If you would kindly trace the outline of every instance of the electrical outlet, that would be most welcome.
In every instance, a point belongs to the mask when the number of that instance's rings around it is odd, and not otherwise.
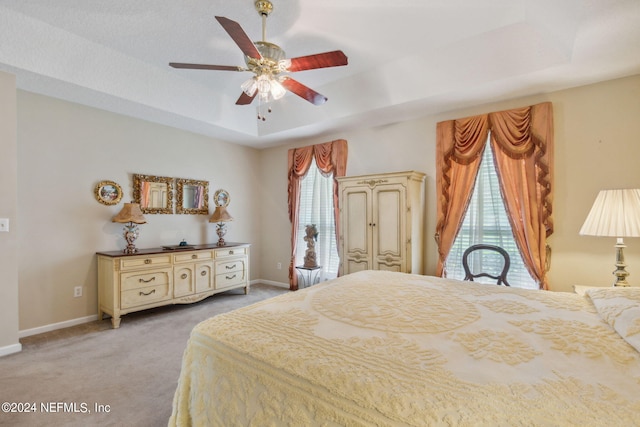
[[[280,262],[278,262],[276,267],[278,270],[282,269],[282,263]]]
[[[82,286],[77,286],[75,287],[74,288],[74,297],[82,297]]]

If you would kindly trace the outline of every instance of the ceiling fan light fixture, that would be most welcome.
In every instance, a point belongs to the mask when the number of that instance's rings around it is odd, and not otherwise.
[[[265,94],[267,97],[270,92],[271,88],[271,77],[265,74],[262,74],[257,77],[257,88],[260,95],[264,98]]]
[[[270,88],[271,97],[275,100],[281,99],[286,93],[286,90],[279,81],[274,78],[271,82],[271,90]]]
[[[257,82],[255,77],[252,77],[241,84],[241,88],[246,95],[250,97],[254,96],[258,88]]]

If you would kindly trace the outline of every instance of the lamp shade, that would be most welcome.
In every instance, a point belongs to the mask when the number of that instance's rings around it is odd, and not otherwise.
[[[209,220],[209,222],[213,223],[226,222],[233,221],[233,219],[224,206],[217,206]]]
[[[141,211],[139,203],[125,203],[123,208],[117,215],[113,217],[112,222],[124,223],[128,223],[130,222],[138,224],[143,224],[147,222],[143,215]]]
[[[617,189],[613,190],[602,190],[598,195],[579,233],[581,235],[620,237],[640,237],[640,189]]]

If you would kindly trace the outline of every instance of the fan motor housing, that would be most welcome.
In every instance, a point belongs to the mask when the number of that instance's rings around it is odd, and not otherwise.
[[[269,42],[261,41],[253,42],[263,58],[257,59],[245,56],[245,61],[247,65],[248,69],[258,74],[263,74],[264,72],[268,72],[272,74],[280,73],[279,62],[287,57],[285,53],[278,45]]]

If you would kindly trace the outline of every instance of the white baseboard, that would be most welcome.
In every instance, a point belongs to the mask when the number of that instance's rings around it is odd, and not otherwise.
[[[13,344],[8,346],[0,347],[0,357],[2,357],[11,354],[17,353],[21,351],[23,346],[19,343],[15,344]]]
[[[97,314],[93,315],[52,324],[42,326],[30,329],[19,331],[18,338],[22,338],[43,333],[52,331],[77,325],[94,321],[98,319]],[[286,283],[263,280],[257,279],[259,280],[252,280],[250,284],[262,283],[274,286],[281,287],[288,289],[290,284]],[[2,352],[3,348],[0,348],[0,356],[3,356]],[[16,350],[20,352],[20,349]]]
[[[57,323],[42,326],[30,329],[24,330],[19,331],[19,338],[22,338],[34,335],[52,331],[77,325],[94,321],[98,319],[98,314],[69,320]]]
[[[251,280],[251,285],[258,283],[260,283],[284,288],[289,289],[289,284],[280,282],[273,281],[267,280],[260,279],[256,280]]]

